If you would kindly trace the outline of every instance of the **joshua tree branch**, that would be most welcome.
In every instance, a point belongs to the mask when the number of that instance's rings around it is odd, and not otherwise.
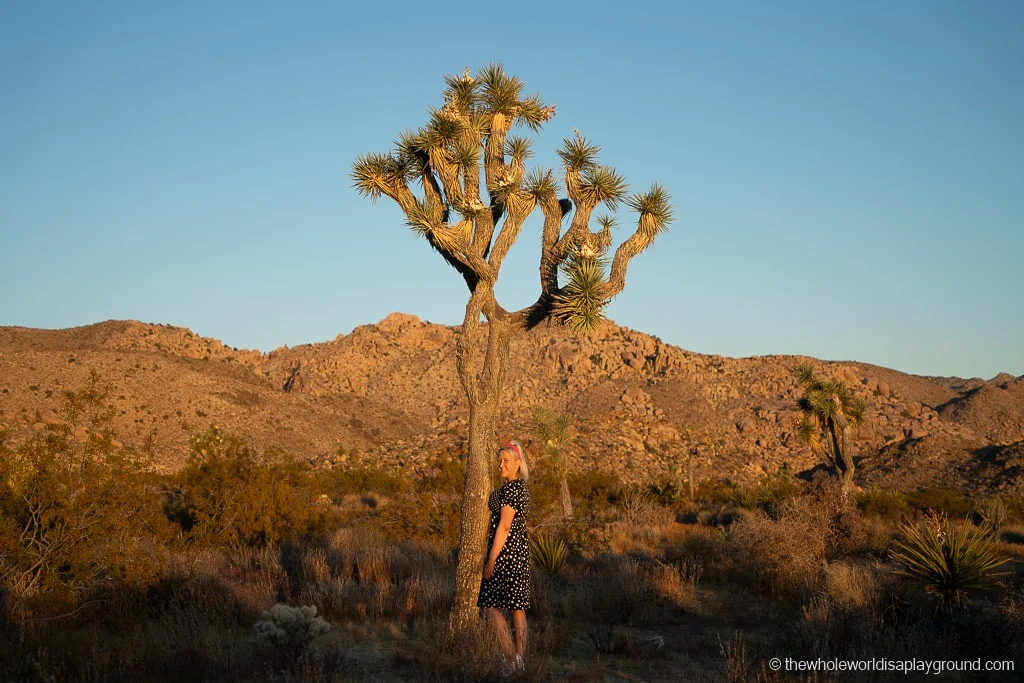
[[[642,229],[644,217],[642,215],[636,231],[617,247],[612,263],[607,283],[606,295],[609,299],[621,292],[625,285],[628,265],[632,258],[638,255],[647,249],[653,241],[653,236]]]

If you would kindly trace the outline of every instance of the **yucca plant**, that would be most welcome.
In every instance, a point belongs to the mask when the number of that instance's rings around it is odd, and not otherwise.
[[[999,534],[1005,526],[1010,514],[1009,507],[1001,497],[993,497],[982,502],[979,508],[978,512],[985,523],[989,525],[995,534]]]
[[[563,568],[568,556],[568,549],[565,543],[561,538],[543,532],[530,534],[529,541],[533,563],[551,574],[556,574]]]
[[[969,591],[993,589],[1007,572],[999,570],[1008,560],[997,555],[990,530],[985,527],[977,527],[966,521],[953,523],[945,515],[933,514],[915,524],[905,523],[899,528],[902,539],[894,541],[890,556],[899,566],[898,572],[922,582],[926,590],[937,595],[942,606],[947,609],[962,606]]]

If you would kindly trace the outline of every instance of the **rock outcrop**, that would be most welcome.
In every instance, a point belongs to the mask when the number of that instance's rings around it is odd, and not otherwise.
[[[689,352],[654,337],[606,322],[592,336],[579,337],[557,326],[543,325],[512,340],[501,424],[502,432],[529,441],[529,415],[536,404],[572,415],[582,437],[572,455],[577,465],[594,464],[639,480],[677,477],[693,451],[698,478],[725,477],[750,482],[786,463],[799,470],[814,467],[816,459],[793,432],[800,389],[792,371],[801,363],[811,363],[820,375],[843,380],[868,404],[866,419],[854,436],[864,475],[881,482],[918,482],[920,468],[936,473],[933,481],[995,489],[1018,486],[1020,471],[1013,463],[1024,436],[1024,379],[1002,374],[992,380],[920,377],[857,362],[830,362],[796,356],[733,358]],[[468,409],[456,373],[454,351],[458,329],[397,313],[328,342],[267,352],[234,349],[183,328],[126,321],[55,331],[0,327],[0,418],[18,430],[31,430],[57,418],[61,391],[83,385],[91,368],[111,385],[119,432],[129,441],[155,432],[161,464],[172,469],[184,461],[188,437],[214,421],[262,446],[281,447],[297,457],[331,460],[341,444],[381,463],[397,463],[416,469],[435,452],[457,452],[464,447]]]

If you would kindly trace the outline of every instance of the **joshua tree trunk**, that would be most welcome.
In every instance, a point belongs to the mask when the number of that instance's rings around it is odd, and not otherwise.
[[[486,554],[488,512],[487,503],[491,483],[490,464],[496,445],[496,425],[505,364],[508,354],[511,326],[507,319],[495,316],[487,326],[487,340],[481,366],[478,352],[481,333],[480,315],[485,304],[493,301],[493,292],[481,283],[470,299],[457,345],[457,363],[458,373],[469,403],[469,437],[466,482],[463,493],[459,556],[456,574],[455,600],[449,622],[449,635],[454,638],[476,622],[479,613],[476,606],[482,569]]]
[[[567,521],[573,519],[573,507],[566,474],[563,467],[560,476],[560,492],[563,517]]]
[[[845,431],[840,438],[839,430],[834,426],[830,426],[828,431],[833,453],[833,462],[837,472],[842,493],[845,497],[853,490],[855,466],[852,456],[846,446]]]
[[[694,472],[694,453],[691,448],[688,459],[688,490],[691,503],[695,502]]]

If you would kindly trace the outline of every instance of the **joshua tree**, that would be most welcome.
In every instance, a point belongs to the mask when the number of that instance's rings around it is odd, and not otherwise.
[[[648,191],[628,196],[626,180],[613,169],[597,164],[598,147],[577,133],[557,150],[563,164],[564,199],[552,170],[525,171],[531,142],[509,132],[516,124],[537,132],[556,111],[537,95],[524,96],[522,80],[506,74],[500,65],[489,65],[475,74],[447,77],[443,107],[431,109],[428,123],[416,131],[402,132],[390,153],[365,154],[354,161],[352,176],[357,191],[373,200],[385,195],[400,205],[409,227],[422,236],[463,279],[470,293],[456,347],[457,371],[469,404],[469,450],[462,510],[455,600],[450,621],[451,633],[457,633],[472,622],[485,552],[489,479],[488,466],[495,444],[495,427],[511,336],[551,318],[575,329],[591,330],[601,321],[606,303],[624,288],[628,262],[646,249],[673,219],[669,194],[655,183]],[[525,220],[538,206],[543,216],[539,264],[539,295],[534,303],[518,311],[505,310],[496,299],[495,287],[504,258],[519,236]],[[601,205],[613,213],[622,203],[639,213],[635,231],[618,245],[610,259],[612,216],[594,216],[598,231],[591,231],[592,213]]]
[[[536,406],[532,414],[533,430],[541,443],[542,453],[552,465],[559,479],[561,504],[564,520],[571,520],[573,516],[573,508],[567,478],[566,452],[571,446],[575,438],[571,416],[564,414],[556,414],[544,406]]]
[[[848,442],[850,428],[863,422],[866,405],[863,400],[855,396],[845,383],[838,381],[823,382],[809,365],[801,365],[796,368],[798,380],[805,390],[804,396],[799,399],[797,405],[804,415],[797,424],[797,434],[837,473],[844,494],[852,489],[855,466]]]

